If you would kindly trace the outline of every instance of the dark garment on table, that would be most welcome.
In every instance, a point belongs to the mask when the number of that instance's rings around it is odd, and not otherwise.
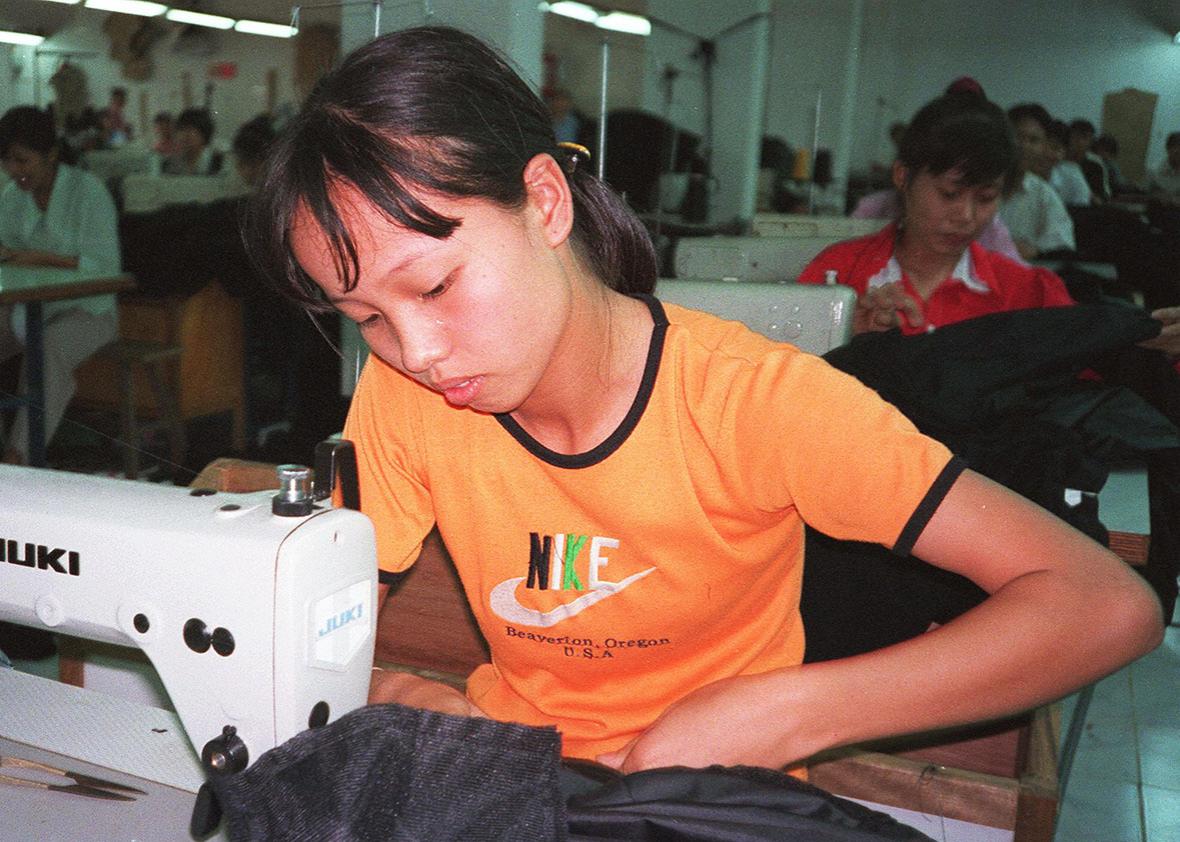
[[[568,794],[574,785],[580,785],[567,799],[569,842],[600,842],[604,840],[626,840],[630,842],[888,842],[927,842],[931,838],[883,813],[834,795],[782,773],[763,768],[714,766],[704,769],[670,768],[620,775],[601,785],[579,780],[572,769],[563,769],[562,782]]]
[[[1169,612],[1175,600],[1180,508],[1180,480],[1176,468],[1180,445],[1180,384],[1162,354],[1135,348],[1135,343],[1158,334],[1159,325],[1142,311],[1114,302],[998,313],[940,328],[931,334],[906,337],[897,332],[865,334],[826,355],[829,362],[866,383],[909,417],[921,431],[945,443],[975,470],[1024,495],[1103,543],[1107,537],[1093,496],[1074,507],[1065,502],[1065,488],[1097,495],[1111,466],[1133,459],[1147,462],[1152,493],[1152,549],[1157,555],[1142,571]],[[807,661],[827,660],[876,649],[920,634],[933,623],[944,623],[981,601],[986,594],[970,581],[909,558],[899,559],[880,546],[839,541],[808,529],[801,609],[807,634]],[[1151,383],[1132,382],[1127,372],[1152,369]],[[1104,374],[1103,382],[1077,377],[1087,368]]]
[[[553,729],[445,715],[396,705],[362,707],[321,728],[306,731],[265,754],[241,773],[210,778],[224,815],[227,835],[234,842],[349,842],[367,840],[386,842],[482,842],[601,842],[609,840],[664,842],[929,842],[929,838],[883,814],[825,792],[776,771],[746,767],[654,770],[625,776],[597,764],[578,760],[562,765],[559,734]]]
[[[501,840],[505,842],[551,842],[565,839],[564,805],[558,778],[561,739],[555,729],[542,729],[481,719],[451,716],[395,705],[379,705],[360,708],[321,728],[305,731],[265,754],[243,772],[209,779],[225,817],[226,834],[234,842],[360,842]]]

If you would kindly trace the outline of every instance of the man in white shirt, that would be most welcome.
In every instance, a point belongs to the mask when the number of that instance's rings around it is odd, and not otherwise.
[[[1167,136],[1165,144],[1166,150],[1166,158],[1157,171],[1152,174],[1150,184],[1151,192],[1160,198],[1173,203],[1180,203],[1180,132],[1173,132]]]
[[[1002,202],[999,212],[1010,231],[1022,256],[1028,261],[1053,252],[1076,250],[1076,245],[1072,221],[1061,198],[1049,183],[1035,173],[1035,168],[1045,166],[1047,129],[1051,119],[1046,110],[1038,105],[1026,104],[1016,106],[1009,110],[1008,115],[1021,150],[1020,166],[1023,171],[1017,189]]]
[[[1042,174],[1059,194],[1067,207],[1088,207],[1094,203],[1094,197],[1080,165],[1076,162],[1067,158],[1067,151],[1069,139],[1069,128],[1063,121],[1053,120],[1050,125],[1046,140],[1046,149],[1049,168],[1047,175]]]

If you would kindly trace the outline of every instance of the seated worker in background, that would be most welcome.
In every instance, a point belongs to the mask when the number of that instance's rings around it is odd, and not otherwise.
[[[1093,148],[1096,132],[1094,125],[1089,121],[1081,118],[1071,121],[1068,127],[1068,140],[1065,158],[1078,164],[1096,201],[1100,203],[1109,200],[1113,194],[1112,182],[1105,160]]]
[[[1019,162],[1020,173],[1013,188],[1002,201],[999,212],[1012,235],[1022,256],[1028,261],[1063,251],[1072,252],[1076,247],[1073,225],[1064,203],[1048,182],[1036,174],[1037,169],[1044,166],[1047,132],[1051,119],[1043,107],[1033,104],[1024,104],[1012,107],[1008,113],[1020,149]]]
[[[160,112],[155,115],[153,122],[154,141],[151,150],[163,159],[175,153],[174,130],[174,121],[172,115],[167,112]]]
[[[657,301],[655,252],[643,226],[575,148],[557,146],[547,108],[500,56],[470,35],[446,28],[416,28],[376,37],[327,74],[275,146],[251,216],[258,263],[309,308],[335,307],[358,324],[372,352],[357,388],[344,435],[356,444],[363,510],[376,526],[382,600],[437,523],[492,654],[460,690],[406,673],[375,671],[370,699],[560,729],[565,755],[596,759],[626,772],[666,766],[753,765],[780,769],[833,746],[1004,715],[1062,696],[1152,649],[1162,637],[1156,597],[1114,555],[1026,501],[970,471],[870,391],[817,358],[721,319]],[[982,605],[928,635],[858,658],[804,666],[799,604],[804,521],[844,537],[894,546],[972,578],[991,594]]]
[[[102,136],[100,144],[101,148],[116,148],[129,142],[133,136],[133,129],[126,119],[125,114],[125,109],[127,97],[126,89],[121,87],[111,88],[109,105],[100,113]]]
[[[861,198],[850,214],[852,218],[891,220],[896,222],[901,220],[903,207],[901,194],[894,188],[872,193]],[[1007,227],[998,215],[994,214],[978,236],[978,241],[985,249],[1003,254],[1020,263],[1024,263]],[[963,77],[951,83],[944,94],[973,92],[983,96],[983,89],[973,78]],[[895,123],[891,128],[891,134],[895,147],[899,150],[907,126],[903,123]],[[892,131],[900,127],[900,133],[894,136]]]
[[[976,240],[995,215],[1001,197],[1017,175],[1017,150],[1004,112],[978,92],[947,93],[923,107],[910,123],[892,171],[902,216],[874,235],[839,243],[824,250],[806,267],[798,280],[802,283],[824,283],[828,272],[834,270],[838,282],[855,288],[859,297],[853,323],[854,333],[900,326],[904,332],[914,333],[991,312],[1032,307],[1069,305],[1073,302],[1060,279],[1048,270],[1026,266],[985,248]]]
[[[176,119],[174,133],[175,152],[162,161],[161,172],[168,175],[214,175],[221,171],[222,154],[211,149],[208,146],[214,133],[214,124],[207,110],[191,108],[182,112]]]
[[[1180,132],[1172,132],[1165,138],[1165,158],[1157,170],[1149,175],[1149,192],[1156,198],[1169,204],[1180,204]]]
[[[1038,170],[1037,174],[1045,178],[1056,191],[1067,207],[1088,207],[1094,204],[1094,196],[1079,163],[1067,158],[1070,136],[1069,127],[1061,120],[1052,120],[1046,135],[1045,150],[1047,173]]]
[[[244,184],[252,188],[257,187],[268,152],[276,136],[272,121],[269,116],[262,114],[244,123],[235,134],[231,147],[236,171]]]
[[[1102,134],[1095,138],[1091,146],[1092,153],[1100,159],[1105,169],[1111,199],[1121,194],[1138,193],[1140,189],[1124,178],[1118,163],[1119,146],[1116,138],[1108,134]]]
[[[12,180],[0,190],[0,259],[5,265],[56,267],[81,270],[97,276],[111,276],[121,270],[116,206],[103,183],[94,175],[63,163],[59,156],[60,145],[50,113],[31,107],[13,107],[0,120],[0,161]],[[52,437],[75,390],[73,369],[117,335],[117,313],[113,294],[47,303],[44,307],[44,362],[46,442]],[[23,351],[25,324],[23,306],[0,307],[0,359],[7,359]],[[27,412],[22,408],[16,415],[3,455],[4,462],[27,462]]]

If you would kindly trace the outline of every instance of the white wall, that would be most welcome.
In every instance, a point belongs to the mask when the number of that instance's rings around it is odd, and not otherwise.
[[[794,146],[811,147],[812,118],[817,90],[824,94],[819,146],[839,149],[842,131],[850,131],[850,161],[835,161],[836,168],[864,169],[871,160],[887,161],[893,153],[886,134],[890,123],[907,119],[959,75],[978,78],[991,99],[1006,107],[1021,101],[1039,101],[1060,119],[1086,118],[1101,127],[1103,94],[1132,86],[1160,94],[1148,157],[1149,168],[1162,159],[1164,135],[1180,128],[1180,47],[1172,43],[1162,5],[1148,0],[996,0],[864,0],[859,48],[855,50],[856,102],[846,125],[837,108],[850,68],[846,33],[855,22],[857,0],[775,0],[766,132],[781,135]]]
[[[649,0],[647,7],[656,24],[648,41],[644,93],[644,108],[704,137],[716,190],[709,203],[709,221],[725,221],[752,216],[755,205],[757,161],[764,115],[764,93],[769,47],[769,0],[730,0],[724,4],[709,0]],[[712,127],[708,137],[704,63],[697,54],[701,41],[712,41],[716,48],[712,72]],[[664,73],[669,66],[678,71],[670,104],[666,100]]]
[[[215,55],[198,57],[178,54],[171,49],[181,27],[161,20],[167,34],[155,43],[150,53],[154,67],[151,77],[143,82],[123,79],[121,65],[108,57],[109,42],[101,27],[107,14],[79,8],[70,23],[36,48],[43,53],[35,59],[35,49],[22,47],[0,50],[0,74],[7,76],[0,84],[0,112],[16,105],[33,104],[38,97],[42,108],[54,100],[54,92],[48,83],[62,58],[46,54],[48,50],[86,53],[69,59],[86,73],[91,105],[98,109],[108,104],[110,87],[120,86],[128,89],[127,117],[139,132],[141,93],[147,94],[146,109],[149,121],[157,111],[170,111],[175,114],[182,110],[184,75],[188,74],[192,105],[204,106],[206,83],[213,83],[211,106],[216,127],[213,146],[227,150],[238,126],[267,108],[267,71],[276,70],[276,104],[295,107],[293,40],[240,34],[231,31],[217,33],[220,46]],[[229,61],[237,64],[237,77],[227,81],[209,80],[209,65]]]

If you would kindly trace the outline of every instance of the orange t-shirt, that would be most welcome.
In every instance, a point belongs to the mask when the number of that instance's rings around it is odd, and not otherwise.
[[[476,669],[467,683],[469,697],[493,718],[559,728],[567,756],[589,757],[618,748],[642,731],[672,702],[717,679],[799,665],[805,647],[799,610],[804,520],[833,537],[879,542],[907,552],[959,469],[944,446],[920,434],[900,413],[863,386],[814,357],[707,314],[667,305],[648,299],[656,323],[646,374],[627,420],[595,450],[573,456],[549,452],[508,418],[448,406],[443,399],[372,357],[360,381],[344,434],[357,445],[363,509],[375,523],[381,569],[401,572],[415,559],[422,539],[436,521],[492,655],[492,663]]]

